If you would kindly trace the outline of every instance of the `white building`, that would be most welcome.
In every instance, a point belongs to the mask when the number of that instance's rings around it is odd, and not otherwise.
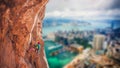
[[[102,50],[103,49],[103,45],[105,40],[105,36],[103,35],[98,34],[94,35],[93,43],[93,47],[95,51],[98,50]]]

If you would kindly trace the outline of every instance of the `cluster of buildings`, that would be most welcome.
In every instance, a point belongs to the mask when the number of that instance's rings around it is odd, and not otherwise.
[[[55,33],[55,41],[63,44],[63,45],[67,45],[70,46],[72,44],[76,44],[83,45],[79,43],[83,43],[78,41],[83,41],[84,44],[84,42],[88,44],[89,41],[92,41],[93,36],[94,32],[92,31],[75,31],[71,30],[73,31],[66,31],[62,32],[60,31]]]
[[[108,46],[104,47],[105,36],[103,35],[95,35],[93,39],[94,39],[93,42],[93,46],[95,46],[91,49],[87,49],[89,48],[83,50],[81,54],[80,52],[79,55],[74,58],[73,61],[72,61],[65,66],[63,67],[66,68],[120,68],[120,40],[115,40],[110,42],[112,43],[108,44],[105,44]]]
[[[52,40],[62,44],[66,46],[71,46],[69,47],[77,50],[79,51],[79,52],[78,56],[74,57],[76,58],[64,67],[65,68],[120,68],[120,28],[113,29],[113,23],[111,28],[101,29],[100,29],[93,31],[72,31],[74,30],[70,31],[59,31],[55,33],[49,35],[48,38],[52,39]],[[82,41],[86,42],[85,43],[92,45],[92,48],[88,49],[89,48],[83,49],[85,48],[81,46],[84,46],[87,44],[83,44],[83,42],[82,43],[82,44],[77,42],[81,42]],[[88,41],[84,41],[85,40],[83,39],[87,40]]]
[[[98,33],[93,35],[92,46],[94,47],[85,53],[84,51],[87,49],[84,49],[82,53],[81,53],[76,57],[74,57],[76,58],[64,67],[65,68],[120,68],[120,39],[119,35],[120,37],[119,29],[114,29],[116,30],[112,30],[111,33],[105,34],[98,34]],[[116,31],[117,30],[119,31]]]

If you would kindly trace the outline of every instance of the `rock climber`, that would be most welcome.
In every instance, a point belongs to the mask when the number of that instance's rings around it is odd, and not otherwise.
[[[36,51],[38,54],[40,51],[40,42],[39,42],[35,45]]]

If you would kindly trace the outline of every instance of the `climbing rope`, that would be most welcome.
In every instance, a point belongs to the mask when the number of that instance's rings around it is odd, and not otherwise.
[[[41,19],[39,17],[40,10],[42,9],[45,10],[43,8],[48,1],[47,0],[41,3],[42,7],[40,8],[35,16],[35,17],[32,28],[31,28],[29,41],[28,44],[30,44],[32,40],[32,32],[35,26],[37,27],[36,30],[37,37],[37,41],[35,45],[36,46],[32,48],[35,48],[31,50],[37,49],[35,50],[39,53],[41,45],[39,45],[44,42],[40,40],[42,39],[42,38],[41,31],[42,31],[41,28],[42,30]],[[42,15],[44,14],[40,15],[43,17]],[[42,44],[42,45],[43,45],[44,44]]]

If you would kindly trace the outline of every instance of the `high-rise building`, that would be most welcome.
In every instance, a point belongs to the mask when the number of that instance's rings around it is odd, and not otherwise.
[[[105,36],[103,35],[98,34],[94,35],[93,43],[93,47],[95,51],[98,50],[102,50],[103,49],[104,39],[105,41]]]

